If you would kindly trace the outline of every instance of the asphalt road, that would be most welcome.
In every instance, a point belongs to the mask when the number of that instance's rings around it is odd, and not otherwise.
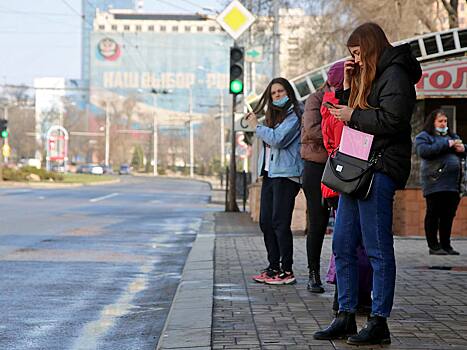
[[[209,203],[210,190],[208,184],[192,181],[126,177],[120,184],[62,189],[0,189],[0,349],[45,349],[49,350],[122,349],[153,350],[159,338],[188,253],[205,212],[216,210]]]

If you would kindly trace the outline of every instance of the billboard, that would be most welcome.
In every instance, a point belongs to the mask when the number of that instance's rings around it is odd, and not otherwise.
[[[228,96],[228,76],[229,48],[233,43],[226,33],[218,32],[213,33],[141,32],[93,32],[91,38],[91,57],[90,86],[92,94],[105,96],[112,95],[124,96],[135,95],[151,106],[154,102],[159,113],[189,114],[191,101],[191,113],[196,114],[206,114],[214,107],[219,106],[220,95]],[[155,103],[150,93],[153,88],[160,92],[165,90],[168,94],[157,94]],[[95,97],[92,101],[99,101]]]

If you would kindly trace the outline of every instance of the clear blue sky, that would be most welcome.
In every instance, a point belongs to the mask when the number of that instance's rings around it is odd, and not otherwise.
[[[77,13],[81,13],[81,0],[15,0],[13,1],[0,1],[0,84],[17,84],[22,83],[30,85],[35,77],[57,77],[80,78],[81,42],[81,19]],[[201,9],[204,7],[220,11],[224,8],[225,0],[145,0],[145,12],[183,13],[206,12]]]

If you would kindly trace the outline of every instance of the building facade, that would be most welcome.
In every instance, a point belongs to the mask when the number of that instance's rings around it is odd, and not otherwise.
[[[82,13],[84,17],[82,24],[82,50],[81,75],[81,79],[86,81],[89,80],[90,51],[90,37],[93,30],[93,23],[95,16],[97,10],[106,11],[113,8],[131,9],[135,9],[135,0],[95,0],[91,1],[87,0],[82,0]]]

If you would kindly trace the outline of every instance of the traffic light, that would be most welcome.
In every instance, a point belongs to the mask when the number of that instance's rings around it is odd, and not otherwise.
[[[8,121],[4,119],[0,119],[0,134],[3,139],[6,139],[8,136],[8,132],[7,127]]]
[[[242,94],[244,86],[244,47],[230,47],[230,80],[229,89],[231,94]]]

